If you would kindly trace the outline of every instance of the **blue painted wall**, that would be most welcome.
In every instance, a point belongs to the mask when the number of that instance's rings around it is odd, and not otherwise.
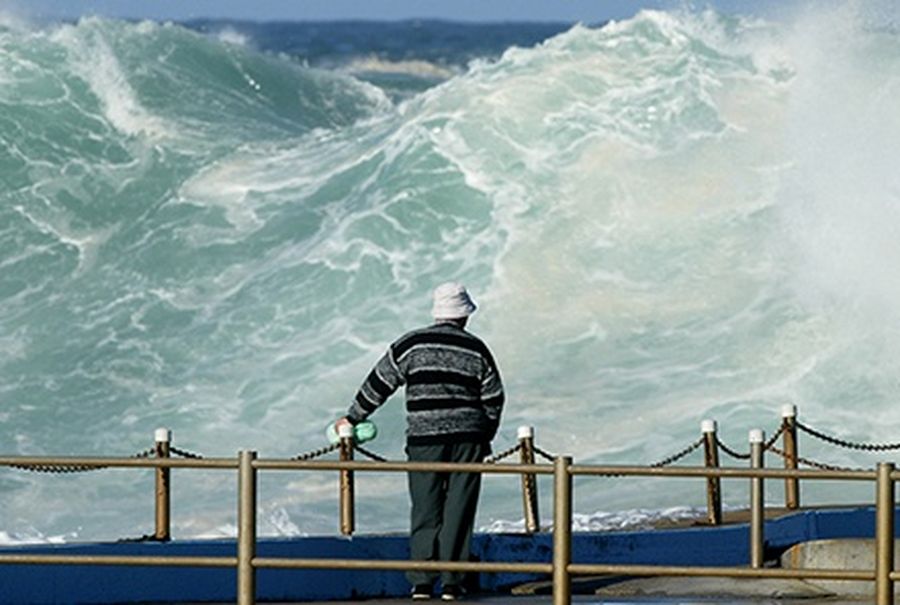
[[[132,602],[234,601],[236,597],[235,570],[227,568],[133,567],[36,565],[0,565],[0,603],[102,604]],[[627,532],[578,533],[573,536],[573,562],[727,566],[748,564],[749,530],[747,525],[728,526]],[[257,594],[259,601],[322,600],[406,596],[410,588],[402,573],[317,570],[262,570],[258,571]],[[766,523],[766,552],[773,557],[799,541],[847,537],[870,537],[874,535],[874,509],[864,508],[802,512]],[[259,540],[257,553],[260,557],[408,559],[407,536],[395,536],[321,537]],[[195,556],[236,556],[235,540],[209,540],[153,543],[74,544],[0,548],[0,553]],[[552,535],[485,534],[474,537],[473,556],[482,561],[550,561],[552,557]],[[477,582],[484,591],[503,591],[516,584],[543,578],[527,574],[481,574]]]

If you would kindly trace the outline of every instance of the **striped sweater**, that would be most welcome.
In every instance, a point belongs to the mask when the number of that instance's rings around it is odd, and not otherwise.
[[[402,385],[406,385],[407,427],[407,444],[424,445],[463,441],[490,442],[497,430],[504,401],[502,382],[491,353],[481,340],[453,322],[440,322],[431,326],[407,333],[392,344],[367,377],[358,392],[347,416],[353,424],[363,420],[376,410]]]

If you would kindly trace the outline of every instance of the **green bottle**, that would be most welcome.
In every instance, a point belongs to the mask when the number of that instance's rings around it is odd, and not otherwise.
[[[377,438],[377,428],[375,424],[369,420],[365,420],[354,425],[354,440],[358,445]],[[326,430],[326,436],[330,444],[338,443],[340,439],[335,428],[335,423],[330,423]]]

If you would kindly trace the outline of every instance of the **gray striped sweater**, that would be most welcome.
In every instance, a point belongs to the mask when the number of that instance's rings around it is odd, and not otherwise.
[[[347,416],[354,425],[365,419],[379,407],[402,385],[406,385],[407,427],[407,444],[422,445],[462,441],[491,442],[497,430],[504,401],[504,392],[500,376],[492,356],[486,345],[478,338],[452,322],[439,322],[429,327],[409,332],[394,342],[368,375],[358,392]]]

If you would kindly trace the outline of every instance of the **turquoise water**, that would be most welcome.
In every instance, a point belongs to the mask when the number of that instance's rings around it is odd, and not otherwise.
[[[427,321],[430,288],[449,278],[467,283],[481,307],[470,327],[491,344],[508,387],[509,403],[496,448],[513,445],[517,425],[534,424],[539,446],[586,462],[650,463],[696,439],[702,418],[717,418],[723,439],[742,450],[748,429],[777,427],[781,405],[793,402],[810,425],[855,441],[898,440],[898,245],[900,40],[892,29],[853,4],[770,22],[711,14],[650,12],[601,28],[575,27],[544,42],[446,72],[424,71],[440,83],[402,100],[345,69],[314,69],[291,57],[257,50],[240,36],[204,35],[177,25],[86,19],[76,24],[37,26],[0,18],[0,442],[9,454],[128,455],[149,448],[155,427],[170,427],[177,447],[211,456],[230,456],[245,448],[279,458],[322,447],[326,422],[342,413],[371,364],[398,333]],[[113,471],[63,478],[4,471],[0,475],[1,530],[5,539],[112,539],[152,530],[152,476],[145,472]],[[330,533],[337,529],[334,476],[273,474],[261,478],[261,533]],[[705,503],[700,482],[604,481],[576,483],[576,507],[586,525],[609,514],[626,518]],[[234,476],[210,471],[174,474],[173,532],[180,537],[234,533]],[[405,529],[404,478],[380,474],[358,478],[360,531]],[[504,526],[521,518],[516,479],[489,478],[478,524]],[[371,448],[391,458],[402,458],[403,408],[398,399],[377,415],[381,435]],[[871,488],[815,484],[806,499],[871,501]],[[875,459],[805,441],[802,453],[836,464],[870,465]],[[725,488],[730,506],[742,504],[746,485]]]

